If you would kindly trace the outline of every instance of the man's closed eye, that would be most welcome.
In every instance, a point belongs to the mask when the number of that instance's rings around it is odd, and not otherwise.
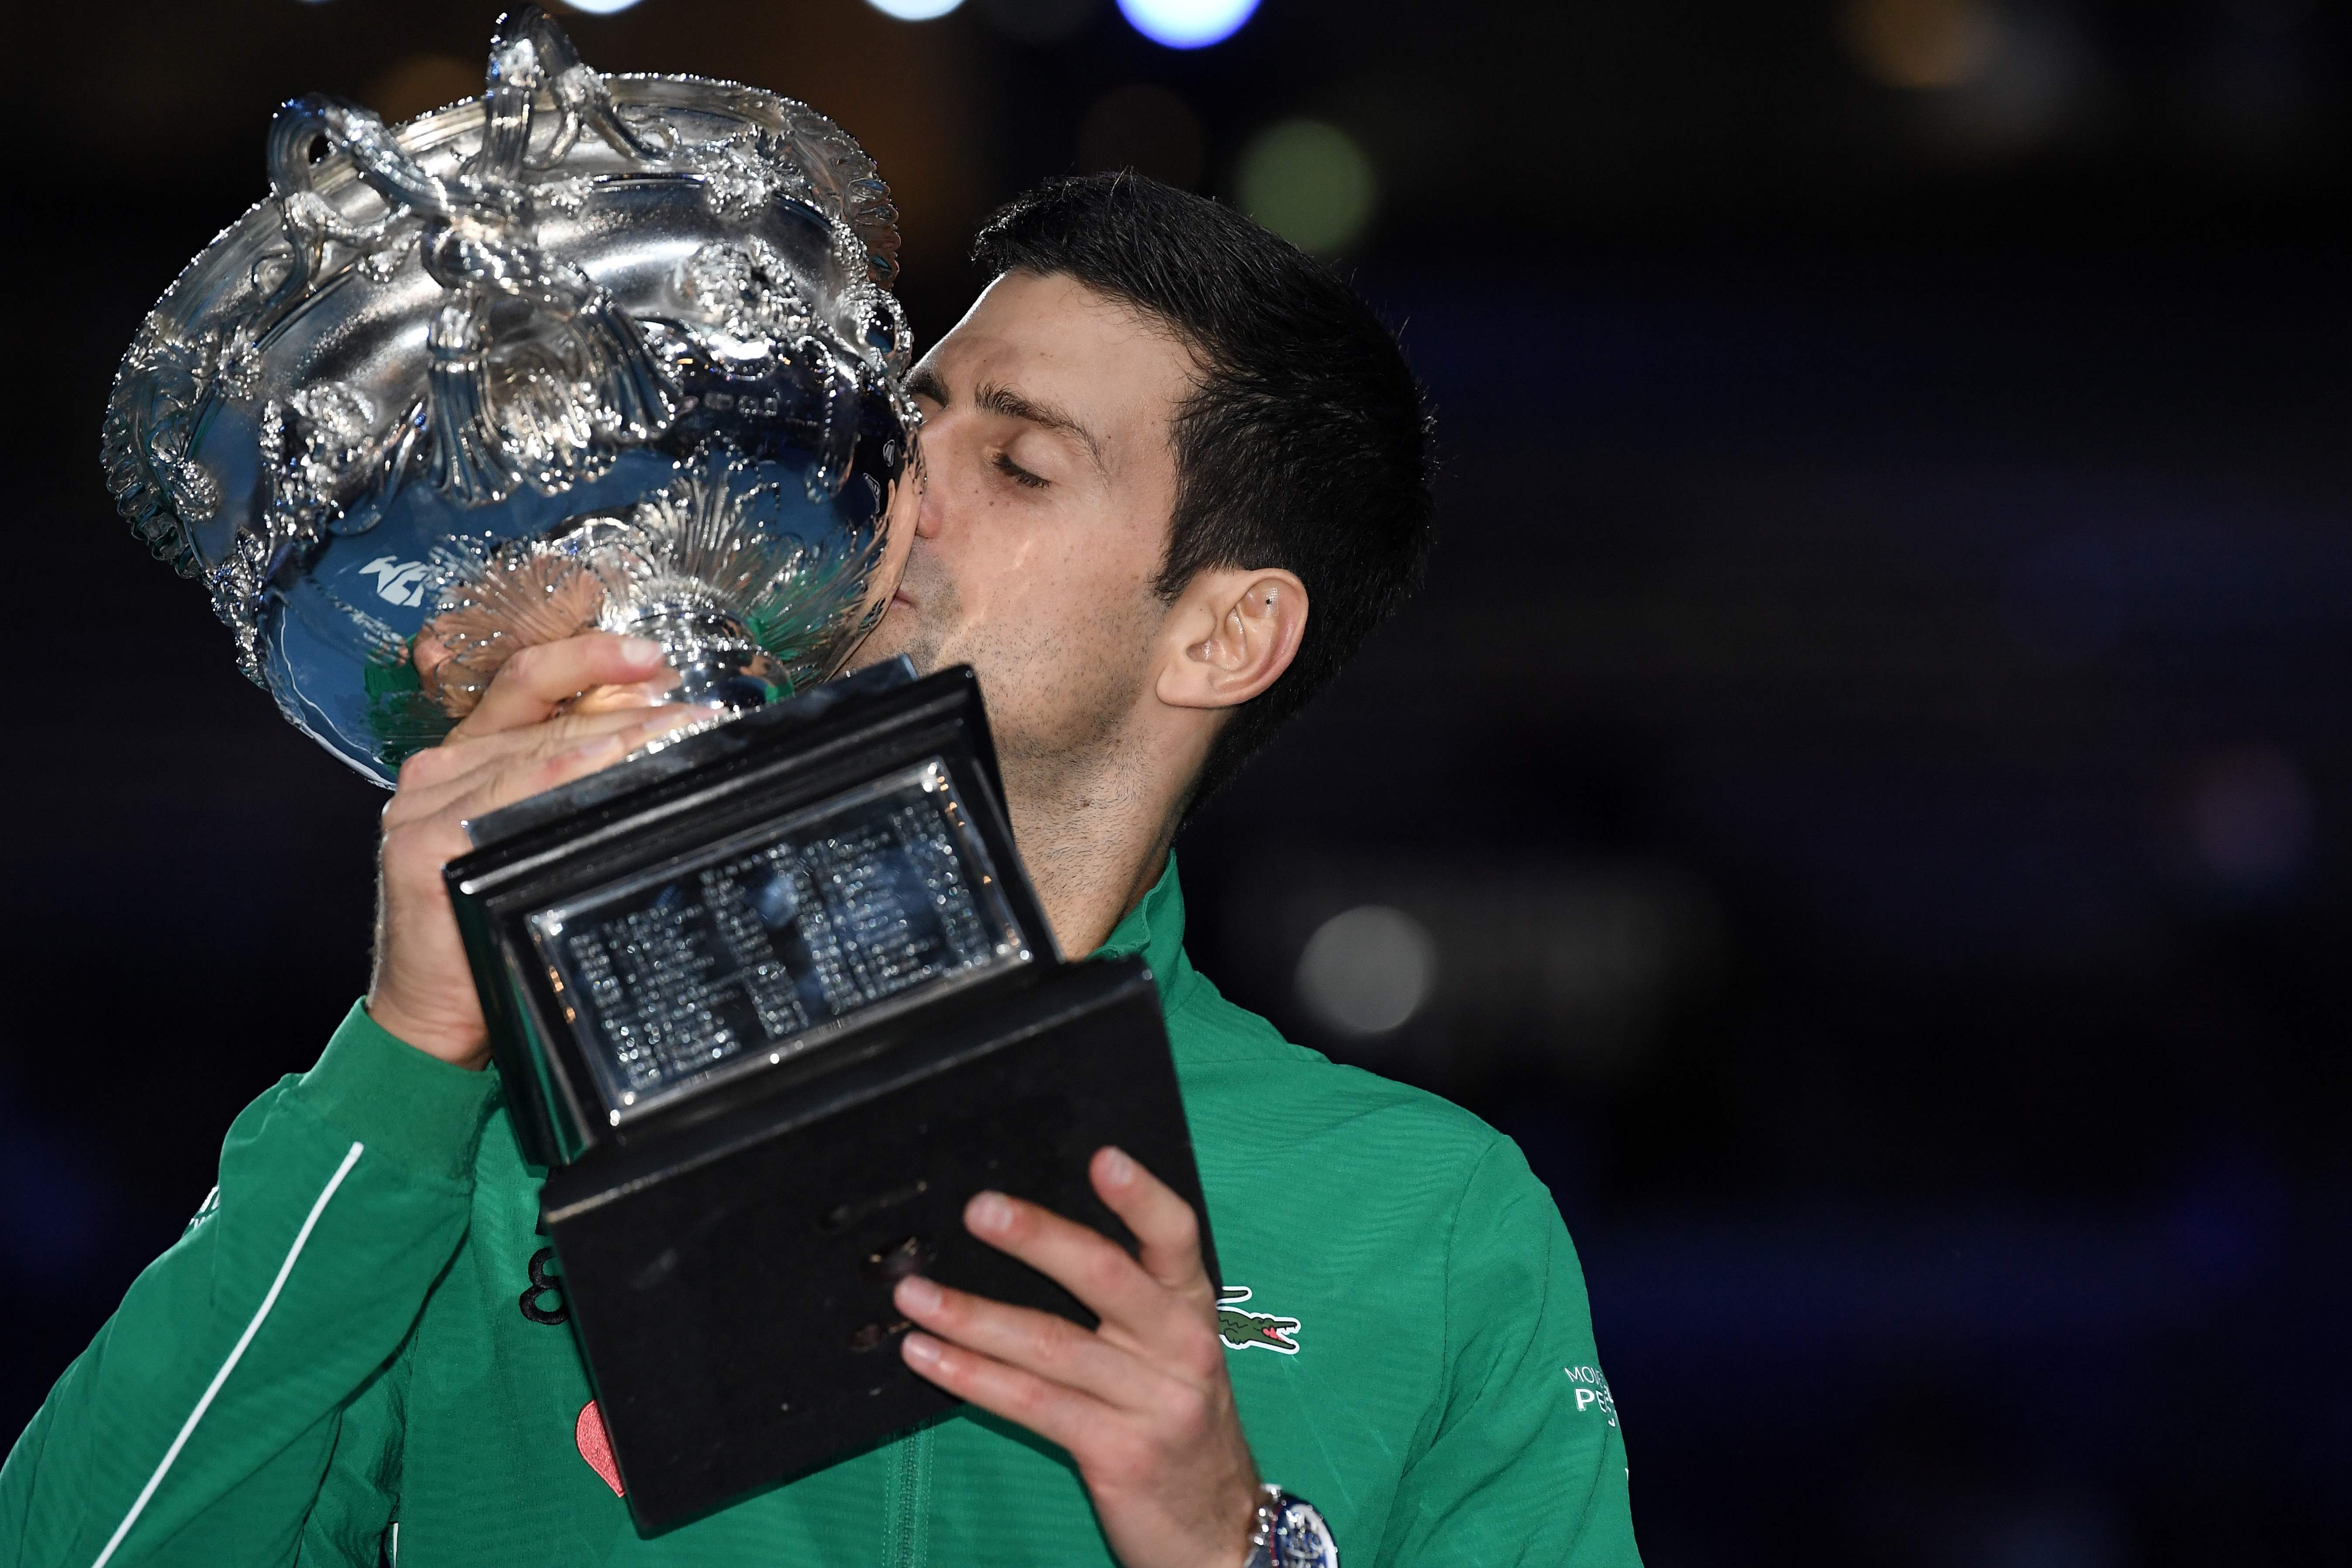
[[[994,458],[994,466],[1005,476],[1025,488],[1035,489],[1045,488],[1050,482],[1043,477],[1023,468],[1013,461],[1007,453],[999,452]]]

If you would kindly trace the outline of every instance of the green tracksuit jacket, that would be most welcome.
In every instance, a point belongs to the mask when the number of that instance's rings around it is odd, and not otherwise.
[[[491,1073],[457,1069],[399,1043],[355,1007],[312,1070],[265,1092],[229,1130],[215,1193],[59,1382],[0,1470],[0,1563],[7,1568],[310,1563],[558,1568],[603,1563],[1048,1568],[1111,1562],[1077,1474],[1059,1448],[969,1411],[652,1541],[639,1539],[613,1486],[589,1386],[536,1226],[539,1174],[520,1162]],[[1283,1042],[1268,1024],[1224,1000],[1182,955],[1182,900],[1172,868],[1106,948],[1146,954],[1161,993],[1229,1299],[1220,1317],[1244,1428],[1263,1472],[1324,1511],[1349,1568],[1383,1564],[1637,1564],[1619,1421],[1595,1352],[1579,1265],[1555,1206],[1509,1141],[1454,1107]]]

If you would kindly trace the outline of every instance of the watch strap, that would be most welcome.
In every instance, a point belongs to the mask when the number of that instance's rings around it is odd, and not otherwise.
[[[1272,1484],[1262,1485],[1251,1537],[1251,1549],[1243,1568],[1339,1568],[1338,1549],[1326,1523],[1313,1505]]]

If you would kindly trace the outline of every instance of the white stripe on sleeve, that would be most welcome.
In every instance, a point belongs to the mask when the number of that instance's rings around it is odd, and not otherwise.
[[[143,1510],[194,1429],[269,1313],[321,1214],[362,1152],[362,1145],[355,1141],[311,1207],[258,1308],[194,1407],[156,1468],[93,1563],[92,1568],[104,1568]]]

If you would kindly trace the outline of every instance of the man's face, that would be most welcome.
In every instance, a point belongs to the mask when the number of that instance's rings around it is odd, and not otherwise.
[[[999,279],[915,369],[907,384],[927,417],[919,437],[925,477],[914,507],[912,550],[899,592],[856,660],[863,666],[904,652],[925,672],[964,662],[978,669],[999,749],[1009,762],[1070,758],[1108,740],[1145,691],[1164,608],[1152,587],[1163,553],[1177,485],[1170,422],[1193,384],[1193,362],[1173,337],[1067,277],[1013,273]]]

